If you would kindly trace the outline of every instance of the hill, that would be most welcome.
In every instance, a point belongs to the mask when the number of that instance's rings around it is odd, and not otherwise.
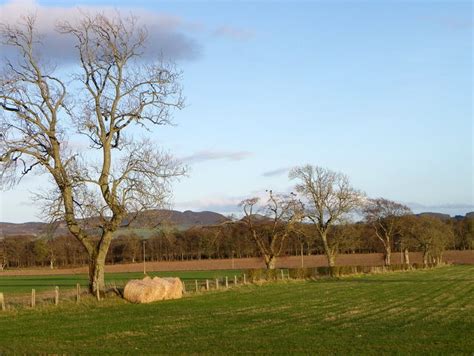
[[[182,212],[174,210],[150,210],[140,215],[135,219],[131,220],[130,225],[131,228],[152,229],[164,224],[168,224],[179,229],[186,229],[193,226],[205,226],[218,224],[228,220],[225,216],[218,213],[208,211],[194,212],[189,210]],[[49,224],[38,222],[17,223],[0,222],[0,236],[31,235],[36,236],[42,234],[47,228]],[[59,235],[68,233],[65,223],[61,222],[58,227],[55,234]],[[128,225],[131,217],[124,219],[124,226]]]
[[[443,220],[447,220],[451,218],[452,217],[448,214],[439,213],[433,212],[423,212],[415,215],[420,216],[428,216],[437,218]]]

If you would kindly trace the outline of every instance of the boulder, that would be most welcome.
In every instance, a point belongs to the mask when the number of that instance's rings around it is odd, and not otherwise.
[[[133,303],[148,303],[162,300],[173,299],[178,299],[182,297],[183,293],[183,286],[181,280],[178,278],[164,278],[154,277],[153,279],[149,277],[146,277],[141,280],[130,280],[125,286],[123,295],[126,300]]]

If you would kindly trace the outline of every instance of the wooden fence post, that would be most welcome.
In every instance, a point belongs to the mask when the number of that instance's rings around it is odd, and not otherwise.
[[[209,291],[209,280],[206,279],[206,290]]]
[[[31,298],[31,307],[34,308],[35,308],[36,300],[36,294],[35,289],[32,289]]]
[[[55,288],[55,305],[57,306],[59,303],[59,288],[57,285]]]
[[[184,281],[182,282],[183,290],[183,294],[187,293],[186,292],[186,286]]]
[[[80,285],[78,282],[76,285],[76,303],[79,303],[80,301]]]
[[[195,280],[195,291],[198,292],[198,282],[199,281]]]
[[[238,285],[237,284],[237,277],[238,276],[234,275],[234,286]]]
[[[216,283],[216,289],[219,289],[219,281],[217,277],[215,281]]]
[[[243,284],[246,284],[246,274],[243,274]]]
[[[225,280],[225,284],[227,290],[229,287],[228,282],[228,278],[226,275]]]
[[[0,293],[0,300],[1,310],[4,311],[6,310],[5,302],[3,293]]]
[[[281,270],[281,278],[283,281],[284,277],[284,272],[282,268]]]

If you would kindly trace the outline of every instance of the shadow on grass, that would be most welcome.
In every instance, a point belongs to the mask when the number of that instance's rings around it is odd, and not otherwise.
[[[450,282],[473,282],[474,279],[455,279],[457,278],[449,279],[440,279],[436,278],[430,279],[392,279],[380,278],[360,279],[350,278],[352,279],[340,278],[326,278],[322,279],[311,280],[316,283],[345,283],[368,284],[379,284],[402,283],[407,283],[411,284],[422,283],[427,283]]]

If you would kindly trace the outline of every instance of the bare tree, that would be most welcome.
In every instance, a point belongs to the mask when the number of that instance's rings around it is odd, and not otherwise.
[[[75,41],[78,55],[77,71],[72,77],[60,76],[37,55],[37,48],[41,46],[33,17],[26,17],[20,25],[1,24],[0,35],[3,44],[15,48],[19,56],[7,62],[0,76],[0,95],[1,121],[0,154],[2,186],[16,183],[25,175],[33,171],[49,173],[54,187],[53,191],[39,196],[45,199],[45,208],[49,219],[64,219],[70,232],[84,247],[89,257],[90,292],[104,289],[104,264],[113,234],[121,225],[123,220],[143,210],[162,206],[170,189],[169,180],[184,173],[182,167],[169,156],[156,148],[152,141],[139,142],[125,136],[131,127],[147,128],[151,125],[170,124],[170,109],[183,107],[183,102],[179,80],[181,74],[163,60],[155,63],[146,62],[142,57],[147,37],[146,30],[138,25],[134,17],[123,18],[118,13],[116,17],[80,15],[75,23],[62,23],[57,26],[59,33],[72,36]],[[78,133],[89,141],[89,150],[81,155],[70,143]],[[88,228],[92,226],[99,233],[96,238]]]
[[[443,254],[449,244],[453,242],[454,238],[454,233],[452,228],[447,223],[436,217],[430,216],[422,216],[408,215],[402,217],[403,223],[401,226],[401,234],[406,243],[421,251],[423,255],[423,263],[426,267],[429,263],[439,264],[441,263]]]
[[[411,214],[411,210],[406,206],[383,198],[378,198],[376,199],[369,199],[366,203],[363,209],[366,221],[373,227],[375,234],[384,247],[384,262],[387,266],[391,264],[391,253],[395,236],[400,232],[400,217]],[[408,256],[408,251],[404,254]]]
[[[287,195],[275,194],[270,190],[268,193],[268,198],[262,207],[257,207],[260,199],[256,197],[244,200],[240,204],[245,215],[242,221],[247,227],[251,236],[264,258],[265,263],[268,269],[274,269],[277,257],[279,257],[286,241],[298,222],[302,220],[302,206],[293,194]]]
[[[335,225],[344,222],[352,211],[361,205],[363,194],[351,186],[346,175],[317,166],[305,165],[307,166],[297,167],[291,170],[289,175],[290,179],[297,179],[296,191],[301,194],[304,199],[305,207],[305,216],[313,223],[322,242],[329,266],[334,266],[337,252],[338,242],[333,240],[329,234],[330,228]]]

